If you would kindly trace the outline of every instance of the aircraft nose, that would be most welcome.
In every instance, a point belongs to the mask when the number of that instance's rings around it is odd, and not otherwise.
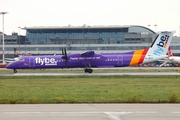
[[[10,63],[11,64],[9,64],[5,67],[8,69],[13,69],[14,67],[14,65]]]

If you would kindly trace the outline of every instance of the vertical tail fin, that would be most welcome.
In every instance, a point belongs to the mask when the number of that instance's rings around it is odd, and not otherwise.
[[[14,58],[20,57],[19,56],[17,48],[14,48]]]
[[[174,31],[163,31],[165,32],[160,32],[157,36],[149,49],[148,53],[146,54],[151,54],[157,56],[166,55],[168,51],[168,49],[172,40],[173,34],[176,32]]]
[[[169,57],[173,56],[172,49],[169,45],[168,52],[168,57]]]

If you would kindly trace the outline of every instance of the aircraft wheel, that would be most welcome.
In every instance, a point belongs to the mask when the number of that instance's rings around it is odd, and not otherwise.
[[[85,69],[84,72],[87,73],[88,71],[88,69]]]
[[[92,69],[88,69],[88,73],[92,73],[94,71]]]
[[[85,71],[84,69],[85,73],[92,73],[94,71],[91,69],[85,69]]]
[[[14,69],[14,73],[17,73],[17,71],[18,70]]]

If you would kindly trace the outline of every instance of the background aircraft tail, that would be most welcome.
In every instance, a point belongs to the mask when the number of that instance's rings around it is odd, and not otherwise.
[[[158,56],[165,55],[167,54],[168,50],[169,47],[172,40],[173,34],[176,32],[174,31],[163,31],[165,32],[160,32],[157,36],[149,49],[147,54],[152,55]]]
[[[169,45],[168,52],[168,57],[169,57],[173,56],[172,49]]]
[[[14,48],[14,58],[20,57],[19,56],[17,48]]]
[[[11,62],[19,60],[19,56],[18,51],[15,47],[14,50],[14,58],[5,58],[4,61],[6,63],[11,63]],[[1,61],[1,60],[0,59],[0,61]]]

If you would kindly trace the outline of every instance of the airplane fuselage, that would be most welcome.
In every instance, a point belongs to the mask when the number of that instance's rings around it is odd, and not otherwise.
[[[11,63],[8,67],[12,69],[40,69],[59,68],[94,68],[113,67],[120,67],[131,66],[139,64],[146,63],[153,61],[156,59],[156,56],[144,56],[141,54],[136,54],[133,52],[126,52],[128,53],[110,54],[97,54],[86,56],[84,56],[80,54],[69,54],[67,60],[63,59],[61,55],[51,56],[22,56],[22,58],[18,61]],[[159,59],[159,56],[157,56],[157,59]],[[141,59],[143,56],[143,62]],[[162,58],[164,57],[163,55]]]
[[[180,57],[176,56],[172,56],[168,58],[171,62],[176,63],[180,63]]]

